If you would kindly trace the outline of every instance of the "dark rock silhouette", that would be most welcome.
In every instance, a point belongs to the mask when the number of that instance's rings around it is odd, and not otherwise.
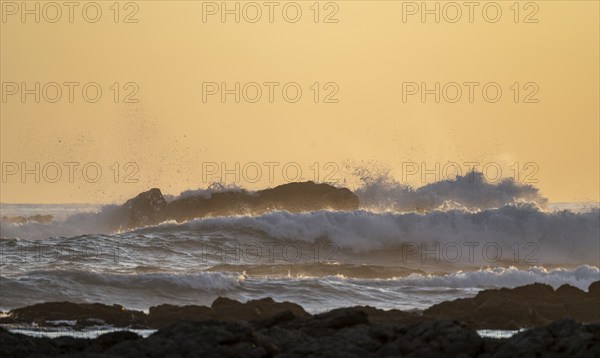
[[[552,322],[551,324],[523,331],[505,340],[488,340],[488,347],[494,351],[493,357],[596,357],[600,356],[600,324],[593,324],[583,325],[572,320],[567,319]]]
[[[368,306],[357,306],[344,309],[351,310],[360,311],[366,314],[371,323],[385,323],[408,324],[412,324],[429,320],[429,318],[424,316],[418,312],[414,311],[407,312],[395,309],[387,310],[380,309]]]
[[[588,295],[592,296],[593,297],[600,297],[600,281],[596,281],[591,284],[590,285],[588,289]]]
[[[111,306],[98,303],[90,303],[54,302],[46,302],[15,309],[10,311],[10,316],[2,319],[0,323],[35,323],[41,325],[54,325],[49,321],[68,320],[76,320],[78,325],[82,327],[104,323],[120,327],[135,325],[145,323],[146,318],[144,313],[140,311],[127,310],[123,307],[115,304]]]
[[[569,285],[563,285],[555,291],[551,286],[538,283],[519,287],[512,289],[486,290],[478,293],[475,297],[455,300],[438,304],[431,307],[424,311],[424,316],[437,319],[450,318],[463,322],[471,327],[480,328],[515,329],[543,325],[562,318],[572,318],[580,322],[600,322],[600,295],[597,288],[600,280],[591,284],[587,293]]]
[[[28,337],[20,334],[14,334],[0,328],[0,357],[30,356],[147,357],[303,357],[307,356],[348,357],[520,357],[600,357],[600,324],[583,325],[572,320],[560,320],[546,326],[531,329],[517,334],[507,339],[482,338],[475,332],[457,321],[447,320],[430,321],[406,326],[391,324],[372,324],[357,312],[335,311],[305,319],[290,316],[275,323],[237,321],[233,322],[217,321],[182,321],[162,329],[145,339],[131,332],[115,332],[102,335],[95,339],[79,339],[68,337],[61,337],[53,339]]]
[[[191,306],[176,306],[166,304],[150,307],[148,315],[141,311],[129,310],[119,305],[108,305],[97,303],[90,304],[86,303],[82,304],[69,302],[54,302],[42,303],[15,309],[9,312],[8,316],[0,318],[0,324],[17,323],[35,324],[41,326],[55,326],[54,321],[68,320],[77,321],[76,326],[81,327],[93,326],[104,323],[119,327],[135,326],[140,327],[162,328],[181,320],[194,320],[198,321],[211,320],[227,321],[244,320],[248,321],[269,319],[281,313],[288,312],[295,317],[307,317],[311,316],[299,305],[288,302],[277,302],[270,298],[249,301],[245,303],[219,296],[213,303],[211,307],[190,305]]]
[[[239,191],[232,191],[216,192],[207,197],[199,195],[180,197],[168,203],[164,198],[160,190],[156,188],[140,194],[134,198],[129,200],[117,210],[112,219],[113,226],[118,229],[127,229],[156,224],[166,220],[174,220],[181,222],[201,217],[253,214],[258,214],[278,210],[285,210],[291,212],[303,212],[327,209],[340,210],[358,210],[358,198],[349,190],[345,188],[337,188],[327,184],[319,184],[309,181],[301,183],[291,183],[255,192]]]
[[[350,324],[412,324],[438,320],[457,320],[471,328],[482,329],[516,329],[544,325],[559,319],[571,318],[583,323],[600,322],[600,296],[598,292],[600,280],[591,284],[587,293],[569,285],[564,285],[555,291],[551,286],[537,283],[512,289],[486,290],[481,292],[474,297],[445,302],[433,306],[422,312],[405,312],[397,310],[383,310],[367,306],[360,306],[338,309],[319,315],[321,324],[326,328],[333,328]],[[210,307],[190,305],[186,306],[162,305],[151,307],[148,314],[138,311],[128,310],[119,305],[89,304],[79,304],[67,302],[42,303],[12,310],[5,316],[0,318],[0,323],[35,323],[41,326],[52,326],[54,320],[77,320],[77,326],[89,326],[98,324],[98,320],[120,327],[128,326],[162,328],[181,320],[258,321],[275,323],[288,320],[305,319],[312,317],[301,306],[288,302],[275,302],[271,297],[242,303],[228,298],[218,297]],[[313,327],[317,331],[321,327]]]
[[[130,199],[119,208],[118,212],[113,219],[116,225],[120,228],[131,228],[144,226],[154,224],[160,221],[168,204],[159,189],[155,188],[148,191],[141,193],[134,198]]]
[[[310,316],[302,307],[296,304],[288,302],[276,302],[271,298],[266,298],[258,300],[253,300],[243,303],[233,300],[227,298],[219,297],[213,303],[210,308],[202,306],[184,306],[162,305],[151,307],[149,311],[148,320],[148,325],[152,327],[161,328],[174,323],[181,319],[199,321],[212,319],[222,321],[230,321],[241,320],[250,321],[271,318],[283,312],[289,312],[295,317],[306,317]]]

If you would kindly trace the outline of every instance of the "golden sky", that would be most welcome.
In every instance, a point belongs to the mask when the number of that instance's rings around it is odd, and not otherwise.
[[[424,163],[431,170],[436,164],[476,162],[487,166],[492,176],[498,162],[503,178],[514,177],[518,167],[519,180],[535,179],[543,195],[555,202],[599,201],[599,82],[599,1],[519,1],[475,2],[473,9],[457,3],[428,1],[428,10],[440,8],[438,24],[430,13],[423,22],[421,2],[383,1],[305,1],[268,3],[228,1],[225,9],[217,2],[183,1],[76,2],[69,19],[69,7],[37,2],[2,1],[0,70],[2,86],[1,119],[2,203],[119,202],[153,186],[169,194],[209,185],[206,163],[225,163],[231,170],[237,162],[250,171],[236,180],[232,174],[225,180],[249,188],[260,188],[286,182],[281,170],[287,162],[289,178],[299,166],[305,179],[314,179],[316,163],[321,180],[334,167],[372,163],[391,169],[397,180],[414,186],[440,178],[440,174],[403,176],[406,163]],[[235,103],[235,95],[206,94],[215,89],[211,82],[232,90],[240,83],[240,103]],[[408,94],[412,91],[433,90],[440,85],[440,103],[435,103],[435,95]],[[234,10],[239,4],[239,24],[232,13],[223,18],[221,10]],[[253,163],[259,163],[263,175],[254,181]],[[276,162],[272,183],[265,162]],[[296,86],[301,88],[302,96],[293,104]],[[493,104],[496,88],[502,89],[502,96]],[[94,182],[96,168],[103,170],[98,182]],[[97,86],[103,94],[92,104]],[[258,85],[263,95],[253,104]],[[40,103],[34,102],[38,82]],[[36,23],[35,5],[40,6]],[[31,171],[22,178],[22,169]]]

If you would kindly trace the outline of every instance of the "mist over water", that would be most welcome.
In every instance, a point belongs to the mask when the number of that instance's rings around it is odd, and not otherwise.
[[[52,223],[3,224],[0,228],[1,308],[5,310],[38,302],[59,301],[118,303],[130,308],[145,309],[161,303],[184,304],[210,304],[218,295],[243,300],[267,297],[295,302],[314,312],[345,306],[366,305],[389,309],[422,309],[445,300],[470,296],[482,289],[493,287],[513,287],[541,281],[555,287],[570,284],[585,290],[592,281],[599,280],[600,214],[597,203],[555,205],[542,198],[535,187],[506,180],[496,184],[487,183],[476,171],[452,181],[442,181],[415,188],[404,186],[386,176],[364,177],[361,186],[354,191],[362,204],[357,211],[319,211],[300,213],[277,211],[256,215],[198,218],[183,223],[169,222],[124,232],[111,232],[105,220],[117,206],[37,205],[1,204],[2,216],[54,215]],[[182,196],[201,195],[206,198],[216,191],[231,190],[231,187],[214,186],[209,189],[183,192]]]
[[[398,212],[426,212],[434,210],[462,209],[473,211],[483,210],[521,203],[527,203],[542,208],[547,206],[548,200],[541,196],[538,189],[531,185],[515,183],[512,179],[508,178],[494,184],[486,181],[483,173],[474,171],[462,176],[458,176],[451,180],[444,180],[424,185],[416,189],[400,183],[385,172],[373,177],[364,173],[361,177],[362,184],[355,192],[359,199],[362,207],[371,210],[390,210]]]

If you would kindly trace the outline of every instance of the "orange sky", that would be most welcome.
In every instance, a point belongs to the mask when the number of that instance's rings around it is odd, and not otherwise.
[[[1,119],[2,202],[119,202],[154,185],[171,194],[187,189],[207,186],[206,163],[225,163],[230,168],[249,169],[237,181],[231,173],[225,180],[252,189],[286,182],[281,169],[288,162],[288,178],[300,166],[304,179],[314,179],[316,162],[320,179],[338,167],[342,178],[345,164],[373,163],[390,169],[397,179],[412,185],[441,178],[441,172],[421,178],[420,173],[403,178],[409,163],[424,163],[430,169],[449,162],[486,164],[492,176],[498,162],[504,177],[514,177],[517,166],[521,182],[528,173],[550,201],[599,201],[599,42],[599,3],[595,1],[553,1],[519,2],[518,20],[513,1],[497,1],[502,14],[494,24],[496,7],[490,2],[478,2],[470,22],[469,9],[458,2],[462,16],[453,24],[457,9],[440,1],[440,23],[430,14],[422,22],[420,2],[368,1],[274,2],[272,23],[264,3],[239,2],[240,22],[228,14],[222,23],[220,2],[168,1],[119,2],[118,13],[113,1],[83,2],[73,9],[72,23],[65,6],[59,11],[40,3],[39,24],[32,13],[22,18],[21,2],[2,1],[0,70],[2,86]],[[235,103],[235,95],[206,94],[215,87],[208,83],[225,83],[230,90],[240,83],[240,103]],[[440,83],[440,104],[431,93],[422,101],[421,92],[409,96],[414,83],[432,90]],[[285,99],[282,90],[285,84],[290,100],[299,86],[303,92],[298,102]],[[483,97],[483,86],[491,100],[498,86],[503,94],[495,104]],[[22,89],[34,89],[39,82],[40,103],[35,103],[35,92],[22,96]],[[278,162],[270,182],[266,162]],[[253,163],[258,163],[263,174],[254,181]],[[79,163],[70,179],[68,163]],[[103,174],[94,184],[95,170],[99,167]],[[470,82],[475,82],[472,102],[469,97]],[[103,94],[92,104],[97,86]],[[97,8],[103,10],[97,22],[93,22]],[[458,86],[463,94],[453,104]],[[256,87],[263,93],[255,104]],[[273,101],[269,100],[270,86],[273,81]],[[34,172],[21,177],[23,168]],[[263,13],[258,20],[255,3]],[[234,9],[236,1],[228,1],[229,9]],[[81,92],[87,83],[87,100]],[[295,22],[297,7],[303,11]],[[28,1],[30,11],[37,2]],[[432,10],[437,2],[427,2]]]

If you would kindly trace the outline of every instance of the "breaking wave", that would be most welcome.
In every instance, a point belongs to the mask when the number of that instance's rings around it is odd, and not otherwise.
[[[473,213],[460,210],[436,211],[427,214],[359,211],[347,212],[325,211],[295,214],[279,211],[256,216],[243,216],[197,219],[181,224],[167,223],[154,227],[141,229],[135,232],[146,233],[190,232],[195,233],[222,231],[232,234],[254,235],[260,239],[293,241],[313,243],[322,240],[328,240],[341,248],[355,252],[363,252],[393,248],[401,249],[408,244],[427,244],[429,249],[439,243],[441,251],[448,244],[466,247],[470,245],[482,246],[488,243],[497,244],[506,251],[516,244],[533,244],[544,262],[562,262],[598,264],[598,253],[600,249],[600,211],[596,209],[585,213],[575,213],[567,211],[545,212],[529,205],[518,205],[485,210]]]
[[[531,185],[517,183],[509,177],[497,183],[490,183],[486,181],[483,173],[474,171],[463,176],[457,176],[452,180],[445,180],[425,185],[416,189],[412,187],[401,184],[385,173],[372,178],[369,174],[362,178],[363,184],[354,192],[359,198],[362,208],[381,211],[412,212],[428,212],[434,210],[461,209],[476,211],[523,203],[529,203],[544,209],[548,203],[547,199],[541,197],[539,190]]]

